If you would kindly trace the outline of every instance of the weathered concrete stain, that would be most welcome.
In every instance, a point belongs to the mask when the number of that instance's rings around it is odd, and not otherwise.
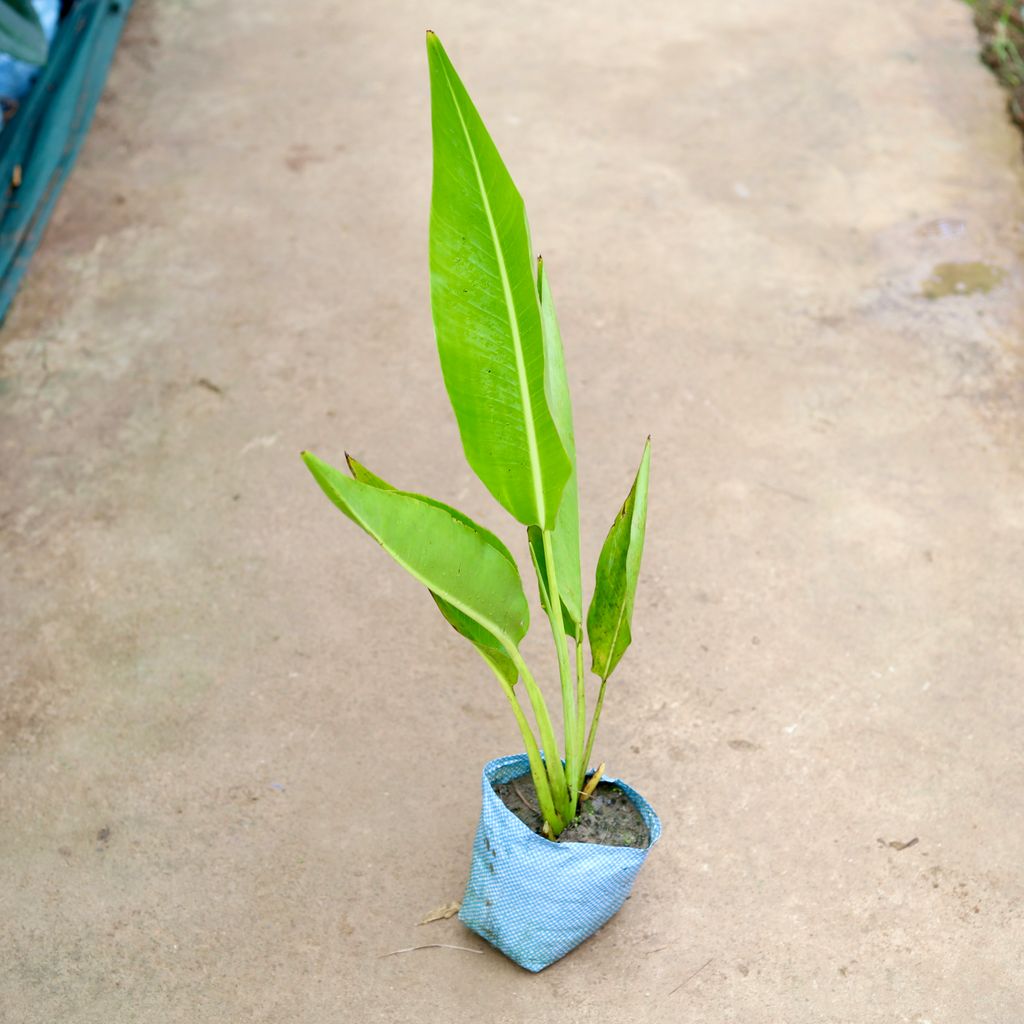
[[[970,295],[977,293],[986,294],[1005,280],[1007,275],[1005,269],[978,261],[971,262],[944,262],[935,266],[930,277],[922,284],[921,294],[925,297],[933,300],[952,296]]]

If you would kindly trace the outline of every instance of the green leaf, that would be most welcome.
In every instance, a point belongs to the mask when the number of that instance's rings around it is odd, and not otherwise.
[[[478,643],[474,643],[475,648],[484,660],[491,666],[501,679],[505,680],[510,686],[515,686],[518,680],[519,674],[514,662],[502,651],[492,649]],[[442,612],[451,625],[459,632],[468,637],[455,623],[442,607]],[[440,608],[440,601],[433,595],[438,602]]]
[[[582,619],[582,595],[580,558],[578,489],[572,413],[562,342],[543,260],[537,259],[538,285],[545,350],[547,398],[561,441],[570,460],[571,472],[564,489],[552,536],[552,543],[559,594],[563,608],[564,625],[567,635],[578,637]],[[542,602],[547,610],[547,570],[540,531],[530,527],[528,534],[534,560],[537,567]]]
[[[522,523],[552,529],[571,466],[550,411],[545,390],[545,347],[525,206],[481,119],[436,35],[428,32],[427,43],[431,88],[434,169],[430,221],[430,259],[432,312],[444,381],[455,413],[467,461],[497,501]]]
[[[539,595],[542,607],[546,614],[550,614],[549,586],[546,556],[543,544],[543,534],[539,527],[529,526],[527,530],[529,548],[537,578]],[[568,611],[565,602],[561,600],[562,610],[562,624],[566,635],[574,638],[577,636],[578,624],[572,617]],[[561,586],[561,576],[557,575],[557,580]]]
[[[643,548],[646,518],[650,459],[650,438],[648,438],[635,481],[606,538],[599,559],[596,576],[595,592],[587,615],[587,629],[592,655],[592,670],[604,681],[610,676],[631,641],[631,619]]]
[[[472,642],[483,657],[513,687],[518,679],[518,670],[513,662],[503,650],[501,642],[483,626],[432,590],[431,594],[443,616],[455,630]],[[497,536],[475,523],[459,511],[434,499],[420,495],[415,495],[422,501],[436,508],[442,509],[460,522],[476,532],[518,572],[513,556]],[[394,487],[373,473],[346,452],[346,460],[350,471],[355,480],[384,490],[395,491]]]
[[[516,647],[525,635],[529,624],[529,612],[518,571],[503,545],[495,546],[495,537],[446,506],[423,497],[351,478],[305,451],[303,458],[320,487],[335,505],[381,545],[389,555],[435,595],[489,635]]]
[[[16,59],[40,66],[46,62],[48,53],[48,44],[37,14],[29,0],[1,0],[0,5],[0,51]]]

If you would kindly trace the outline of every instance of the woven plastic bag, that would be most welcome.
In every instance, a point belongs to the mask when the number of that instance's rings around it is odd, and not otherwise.
[[[497,758],[484,766],[482,778],[482,811],[474,843],[472,866],[459,917],[463,923],[525,969],[537,973],[561,958],[599,929],[619,910],[632,888],[636,875],[661,833],[660,820],[645,799],[621,781],[607,778],[622,790],[639,810],[651,838],[646,849],[573,842],[555,843],[536,834],[507,809],[492,787],[530,771],[526,753]]]

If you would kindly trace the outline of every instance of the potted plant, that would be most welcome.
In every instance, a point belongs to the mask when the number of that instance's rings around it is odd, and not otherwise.
[[[448,504],[393,487],[347,454],[347,474],[304,451],[304,461],[329,499],[428,589],[446,621],[477,648],[494,673],[520,728],[526,752],[493,760],[483,770],[483,807],[474,847],[472,868],[459,918],[526,969],[539,971],[583,941],[619,909],[661,827],[648,803],[628,786],[589,769],[608,680],[627,647],[644,539],[650,457],[649,437],[632,487],[611,528],[600,554],[592,600],[584,619],[580,561],[578,496],[572,416],[563,352],[546,266],[532,255],[524,205],[481,119],[436,35],[428,33],[434,160],[429,247],[432,313],[443,375],[468,462],[495,499],[527,530],[528,547],[555,648],[561,692],[562,755],[548,705],[519,648],[529,626],[529,608],[515,559],[500,538]],[[584,627],[589,641],[591,669],[601,681],[588,726],[584,671]],[[534,717],[532,726],[519,697],[523,692]]]

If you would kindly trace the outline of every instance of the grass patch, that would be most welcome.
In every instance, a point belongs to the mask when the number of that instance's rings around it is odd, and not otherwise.
[[[1024,129],[1024,5],[1018,0],[966,0],[974,11],[973,20],[978,32],[981,45],[981,59],[994,73],[1003,86],[1009,91],[1008,109],[1011,117],[1018,126]]]

